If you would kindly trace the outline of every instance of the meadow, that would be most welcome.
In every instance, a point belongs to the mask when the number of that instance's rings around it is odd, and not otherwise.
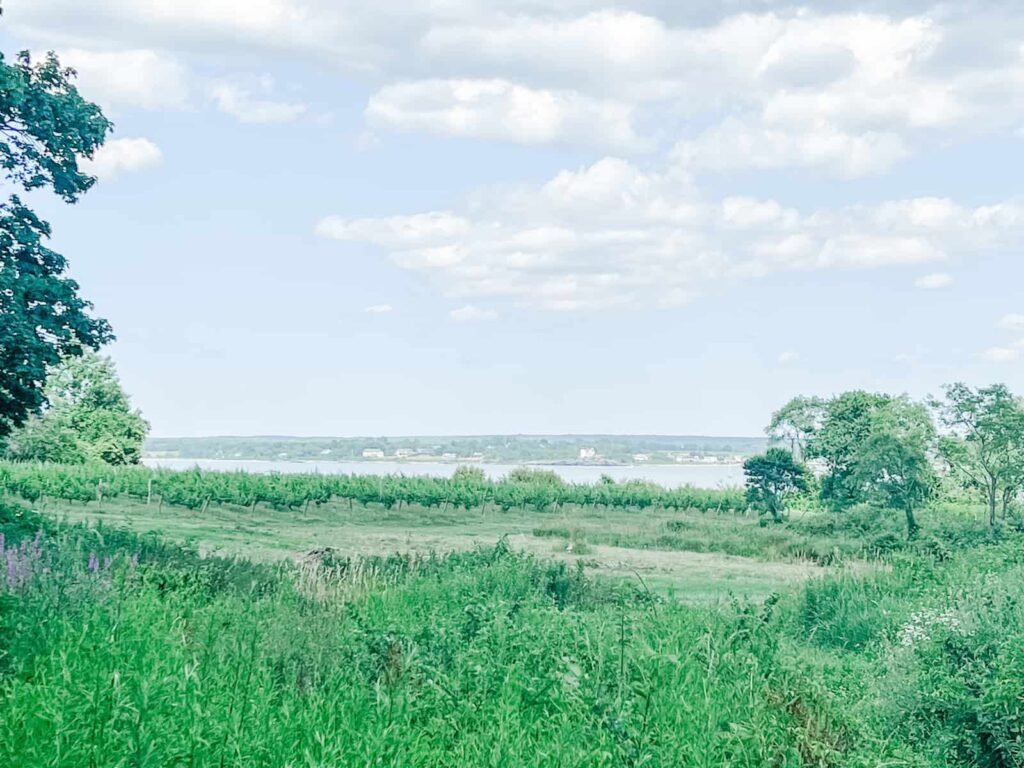
[[[1024,542],[1010,525],[991,539],[978,511],[939,503],[922,515],[921,536],[908,543],[893,512],[859,507],[846,513],[796,512],[785,525],[767,526],[738,511],[559,503],[522,507],[395,504],[339,498],[295,507],[211,502],[190,507],[122,494],[91,493],[89,500],[22,492],[30,467],[8,472],[0,515],[6,573],[0,580],[0,765],[63,766],[1020,766],[1024,758],[1020,710],[1024,697]],[[73,475],[60,468],[36,465],[37,480]]]

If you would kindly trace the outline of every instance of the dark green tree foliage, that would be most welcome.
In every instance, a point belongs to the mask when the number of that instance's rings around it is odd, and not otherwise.
[[[782,522],[786,498],[794,493],[808,490],[806,467],[796,461],[790,451],[779,448],[771,448],[764,454],[751,457],[744,462],[746,497],[747,501],[762,513],[770,515],[774,522]]]
[[[925,406],[901,397],[892,399],[873,413],[868,437],[860,445],[853,464],[852,485],[865,493],[868,500],[881,506],[903,511],[906,519],[908,537],[913,538],[919,528],[914,513],[931,498],[937,483],[937,478],[931,459],[935,443],[935,427]]]
[[[66,276],[67,261],[43,244],[50,235],[50,226],[25,206],[15,195],[0,205],[0,436],[4,436],[44,403],[43,389],[47,368],[88,348],[97,348],[113,337],[107,323],[90,315],[91,304],[79,297],[77,283]],[[11,65],[0,56],[0,165],[6,179],[28,190],[47,187],[71,204],[96,181],[78,166],[82,157],[91,157],[112,128],[97,106],[81,98],[73,84],[73,71],[61,67],[52,53],[41,64],[33,64],[25,52]]]
[[[787,444],[794,458],[798,461],[803,460],[808,443],[820,427],[825,414],[826,401],[816,397],[796,396],[774,413],[765,433],[774,440]]]
[[[66,463],[98,461],[116,465],[139,463],[148,425],[139,412],[132,409],[128,397],[120,385],[112,360],[90,352],[78,358],[70,358],[49,374],[45,394],[48,405],[41,415],[32,415],[26,423],[12,434],[8,444],[8,454],[12,459]]]
[[[968,487],[978,490],[983,496],[988,509],[989,530],[995,530],[997,506],[1001,500],[1005,509],[1012,496],[1019,492],[1024,481],[1024,407],[1005,385],[1000,384],[974,389],[961,382],[946,387],[944,400],[933,402],[941,423],[950,432],[940,440],[939,446],[942,457]]]
[[[841,510],[867,500],[863,486],[855,476],[857,460],[872,432],[876,416],[891,400],[890,396],[860,391],[843,393],[827,402],[822,423],[807,444],[807,457],[824,459],[827,471],[822,483],[822,500],[832,510]]]

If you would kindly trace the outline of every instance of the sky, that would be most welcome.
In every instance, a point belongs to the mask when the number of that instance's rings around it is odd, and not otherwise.
[[[609,2],[517,0],[6,0],[0,23],[0,50],[54,51],[78,72],[78,88],[115,122],[115,132],[88,165],[100,182],[74,207],[37,192],[29,200],[54,225],[53,245],[118,338],[107,351],[156,436],[276,434],[319,435],[550,433],[760,434],[772,411],[795,394],[827,395],[854,387],[924,397],[951,381],[1024,387],[1024,6],[1015,2],[818,2],[801,6],[767,0]]]

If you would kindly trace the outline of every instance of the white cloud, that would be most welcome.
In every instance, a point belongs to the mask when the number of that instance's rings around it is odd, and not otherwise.
[[[144,138],[125,138],[109,140],[96,152],[92,160],[84,160],[82,164],[86,171],[97,176],[101,180],[114,180],[123,173],[131,173],[145,170],[158,166],[163,160],[162,152],[154,143]]]
[[[939,290],[951,286],[954,281],[953,277],[947,273],[932,273],[918,278],[914,283],[915,287],[924,290]]]
[[[348,219],[337,216],[327,216],[317,224],[316,231],[321,236],[344,241],[368,241],[394,248],[405,248],[417,246],[428,246],[432,243],[442,243],[467,233],[471,225],[467,219],[445,212],[431,212],[420,214],[368,219]]]
[[[1024,330],[1024,315],[1020,314],[1011,313],[1005,315],[998,323],[999,327],[1014,331],[1019,331]]]
[[[227,65],[276,59],[334,67],[384,86],[371,99],[365,115],[376,126],[521,142],[568,141],[626,148],[651,125],[662,148],[677,143],[679,156],[699,171],[809,167],[848,177],[882,172],[912,153],[969,137],[1020,132],[1024,110],[1024,61],[1020,48],[1024,14],[1015,4],[952,4],[888,3],[885,13],[864,12],[849,3],[795,7],[780,0],[691,5],[644,3],[646,11],[609,9],[600,0],[575,0],[550,6],[527,0],[461,0],[407,4],[398,23],[371,5],[345,0],[110,0],[86,10],[80,0],[7,0],[4,23],[29,40],[74,41],[76,48],[123,46],[180,52]],[[294,119],[299,104],[228,94],[228,108],[264,120]]]
[[[1021,354],[1019,349],[1010,347],[991,347],[982,352],[982,358],[990,362],[1000,363],[1013,362],[1019,359]]]
[[[482,321],[493,320],[499,316],[495,310],[483,309],[473,305],[467,305],[450,311],[449,316],[454,320],[458,322]]]
[[[800,360],[800,354],[794,351],[783,351],[778,357],[777,361],[780,366],[784,366],[792,364]]]
[[[92,51],[79,48],[70,48],[59,52],[61,62],[74,68],[78,74],[77,87],[86,97],[99,103],[105,108],[138,107],[146,109],[178,109],[187,106],[189,91],[187,70],[175,57],[152,50],[140,49],[105,51]]]
[[[292,122],[305,114],[308,108],[304,103],[286,102],[256,97],[247,89],[227,81],[220,81],[211,86],[211,94],[219,110],[234,117],[243,123],[259,124]],[[269,84],[264,87],[269,91]]]
[[[371,96],[364,115],[370,125],[408,131],[416,130],[460,137],[503,140],[525,144],[560,142],[579,142],[629,149],[640,148],[643,144],[632,129],[632,106],[614,101],[593,99],[572,91],[556,91],[530,88],[500,79],[480,80],[461,79],[457,80],[424,80],[401,82],[386,86]]]
[[[746,123],[738,119],[728,118],[724,122],[706,130],[695,138],[680,141],[673,150],[674,158],[687,167],[700,170],[731,171],[744,169],[823,168],[843,177],[849,178],[881,173],[909,153],[900,135],[890,132],[869,131],[861,133],[846,132],[828,124],[780,128],[764,126],[756,120]]]
[[[1011,213],[1020,203],[1013,201],[973,209],[958,207],[956,217],[892,218],[891,210],[928,208],[912,200],[802,212],[770,200],[733,196],[716,203],[701,196],[685,174],[672,169],[664,173],[645,172],[623,159],[607,158],[574,171],[562,171],[542,185],[483,192],[471,197],[464,211],[444,211],[404,216],[358,219],[327,217],[316,228],[321,235],[347,241],[366,242],[382,247],[404,268],[429,272],[447,294],[468,297],[509,297],[518,303],[558,310],[591,309],[657,304],[672,306],[692,299],[716,284],[774,273],[829,269],[878,269],[896,265],[939,262],[1018,240],[1024,221]]]
[[[393,307],[389,304],[379,304],[377,305],[372,305],[365,308],[364,312],[371,314],[385,314],[393,312]]]
[[[972,57],[950,57],[944,52],[957,47],[962,28],[955,14],[932,15],[792,12],[735,13],[710,24],[674,25],[665,19],[616,9],[589,13],[483,18],[471,23],[434,25],[421,41],[422,66],[472,71],[509,79],[512,73],[529,86],[568,88],[597,97],[650,106],[666,125],[677,115],[700,116],[705,129],[679,137],[676,154],[693,168],[716,171],[750,168],[820,168],[840,176],[851,177],[883,172],[924,144],[957,136],[1019,129],[1024,64],[1018,52],[979,71]],[[1012,50],[1015,26],[995,17],[987,25],[994,46],[1001,38]]]
[[[498,12],[465,23],[433,24],[420,39],[420,50],[426,63],[439,68],[469,67],[488,73],[516,72],[525,80],[558,87],[570,84],[591,92],[657,94],[669,80],[679,76],[672,71],[680,59],[673,47],[673,31],[660,19],[634,12],[606,9],[588,13],[536,14],[521,13],[511,16]]]

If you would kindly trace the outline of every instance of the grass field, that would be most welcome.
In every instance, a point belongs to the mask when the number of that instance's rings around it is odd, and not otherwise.
[[[932,509],[919,539],[908,545],[892,512],[868,509],[798,517],[786,525],[763,527],[747,516],[562,507],[556,511],[399,509],[333,502],[301,512],[211,505],[203,511],[121,499],[77,503],[8,499],[0,501],[0,543],[8,572],[0,581],[0,765],[54,768],[145,766],[327,768],[337,766],[482,766],[876,768],[1020,768],[1024,755],[1024,537],[1008,529],[999,541],[986,538],[973,510]]]
[[[851,550],[861,525],[875,525],[872,548],[889,540],[883,516],[822,517],[765,529],[745,517],[665,514],[639,516],[602,511],[425,513],[329,505],[310,514],[213,507],[201,512],[138,503],[44,504],[44,515],[12,500],[0,501],[0,529],[7,572],[0,589],[0,765],[54,768],[159,767],[508,766],[875,768],[879,766],[1019,768],[1024,758],[1024,594],[1024,547],[1016,534],[997,544],[976,539],[965,522],[948,523],[962,540],[934,538],[871,561],[822,566],[798,552]],[[206,557],[174,540],[201,544]],[[596,542],[602,539],[634,543],[634,548]],[[727,554],[741,547],[757,556]]]
[[[171,540],[193,543],[203,553],[251,558],[259,561],[300,560],[311,551],[329,549],[338,557],[458,551],[493,545],[503,538],[512,548],[550,559],[581,563],[590,575],[640,580],[649,588],[686,601],[701,601],[729,594],[760,599],[824,570],[806,559],[780,559],[772,547],[777,533],[760,528],[754,519],[732,515],[684,514],[655,509],[638,512],[613,508],[564,507],[553,513],[518,508],[512,511],[423,508],[408,504],[400,510],[335,501],[303,512],[212,505],[202,512],[120,498],[85,504],[47,500],[38,505],[53,518],[121,527],[138,532],[157,532]],[[691,534],[685,545],[671,541],[672,529],[679,531],[684,525]],[[734,554],[730,549],[743,549],[744,555]],[[742,541],[743,547],[728,546]]]

